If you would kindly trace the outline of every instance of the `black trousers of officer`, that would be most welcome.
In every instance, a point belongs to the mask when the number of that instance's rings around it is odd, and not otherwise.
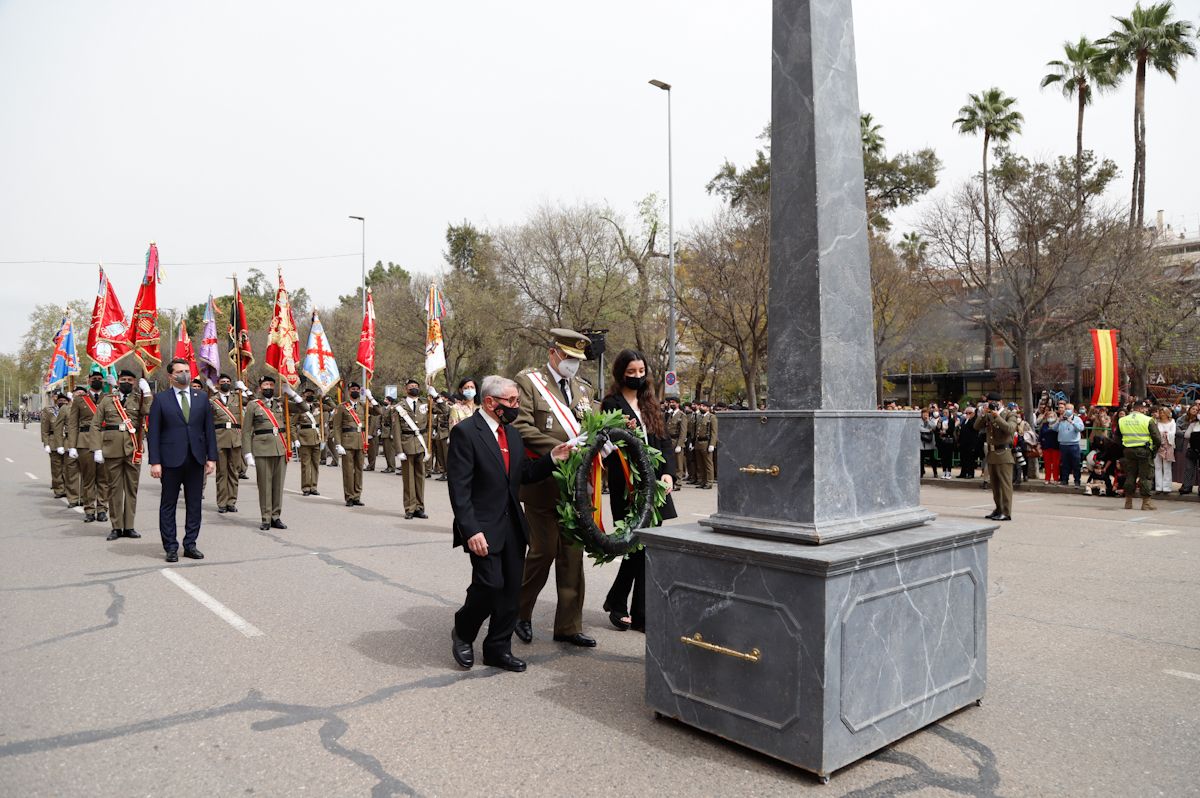
[[[519,595],[523,577],[526,543],[518,530],[511,524],[503,548],[499,553],[490,552],[486,557],[480,557],[471,552],[472,578],[463,607],[455,615],[455,630],[461,640],[473,643],[486,619],[492,618],[482,648],[485,660],[491,660],[511,652],[511,639],[518,617]]]

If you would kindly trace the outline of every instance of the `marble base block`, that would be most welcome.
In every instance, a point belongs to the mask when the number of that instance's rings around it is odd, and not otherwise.
[[[982,698],[986,679],[987,542],[996,527],[970,522],[939,522],[820,546],[718,533],[693,525],[640,530],[647,549],[646,701],[652,710],[823,776]]]
[[[919,434],[916,413],[864,410],[764,410],[721,413],[717,454],[720,479],[717,513],[699,523],[717,531],[819,544],[919,525],[936,517],[919,504]],[[778,466],[778,474],[746,472],[746,468],[771,469]]]

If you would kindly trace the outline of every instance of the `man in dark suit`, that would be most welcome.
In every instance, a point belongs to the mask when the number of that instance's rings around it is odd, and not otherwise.
[[[203,559],[203,555],[196,547],[201,521],[201,503],[205,477],[215,472],[217,449],[211,406],[206,392],[189,387],[190,369],[187,361],[176,358],[167,367],[171,387],[155,396],[150,409],[147,439],[151,478],[161,479],[162,487],[159,514],[159,525],[167,562],[178,562],[178,546],[176,523],[176,508],[181,486],[185,493],[185,517],[184,556],[194,559]]]
[[[447,462],[449,495],[454,515],[453,545],[471,554],[472,578],[463,607],[456,613],[452,633],[452,653],[456,662],[465,669],[474,665],[473,643],[485,619],[491,618],[483,649],[484,664],[516,672],[525,671],[526,663],[511,654],[511,637],[517,621],[519,593],[530,531],[519,500],[519,486],[524,483],[540,482],[551,475],[555,461],[566,459],[572,448],[571,442],[558,443],[547,456],[528,460],[520,433],[511,427],[519,411],[520,392],[516,382],[493,374],[481,382],[482,409],[451,429]]]

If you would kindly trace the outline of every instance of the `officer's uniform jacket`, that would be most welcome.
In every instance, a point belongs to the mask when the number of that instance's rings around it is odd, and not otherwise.
[[[302,400],[291,404],[291,422],[294,439],[302,446],[310,447],[321,445],[321,436],[322,410],[318,401],[309,402]]]
[[[685,414],[680,410],[676,410],[669,413],[667,423],[667,429],[668,435],[672,442],[674,447],[682,447],[686,444],[687,426],[687,420]]]
[[[716,447],[718,440],[718,421],[715,413],[709,411],[708,413],[700,414],[696,422],[695,435],[695,444],[698,449],[701,448]]]
[[[393,410],[393,429],[399,440],[399,450],[407,456],[422,455],[425,453],[422,437],[427,429],[429,406],[423,403],[421,396],[415,398],[415,408],[410,408],[408,402],[414,398],[406,395],[398,399]],[[406,413],[413,421],[417,429],[415,434],[402,413]]]
[[[95,405],[97,412],[104,394],[95,395],[89,390],[86,394],[76,397],[71,404],[68,419],[66,440],[68,448],[74,448],[81,452],[85,450],[95,451],[100,449],[102,445],[102,438],[100,430],[94,421],[94,412],[89,406],[85,397],[90,398]]]
[[[257,398],[247,402],[243,419],[242,451],[251,454],[256,458],[266,456],[285,456],[285,444],[283,440],[285,422],[282,403],[277,397],[268,400]],[[277,427],[264,410],[264,405],[269,408],[278,423]]]
[[[102,398],[94,421],[100,428],[102,452],[106,460],[132,456],[135,451],[135,439],[130,434],[130,426],[139,446],[142,440],[142,422],[151,399],[142,395],[136,387],[128,396],[122,397],[119,392],[110,393]],[[128,427],[122,418],[116,404],[120,400],[128,418]]]
[[[354,450],[363,449],[363,432],[367,427],[372,416],[378,417],[380,413],[378,407],[369,405],[364,397],[356,401],[347,400],[336,406],[331,419],[331,431],[333,440],[347,450]],[[360,420],[356,422],[349,411],[351,407]]]
[[[225,397],[219,392],[213,392],[210,398],[212,406],[211,413],[213,420],[218,449],[230,449],[241,448],[243,439],[242,428],[242,411],[239,406],[244,407],[247,400],[238,397],[232,390],[228,395],[227,405]]]

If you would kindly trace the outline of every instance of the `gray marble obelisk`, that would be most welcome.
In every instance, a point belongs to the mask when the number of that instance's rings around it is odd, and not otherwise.
[[[851,5],[850,0],[774,0],[773,37],[771,236],[768,380],[771,409],[722,415],[718,512],[697,524],[641,531],[647,546],[647,702],[654,710],[826,776],[831,772],[982,697],[986,671],[986,546],[994,525],[940,522],[920,505],[917,414],[874,410],[872,308]]]

